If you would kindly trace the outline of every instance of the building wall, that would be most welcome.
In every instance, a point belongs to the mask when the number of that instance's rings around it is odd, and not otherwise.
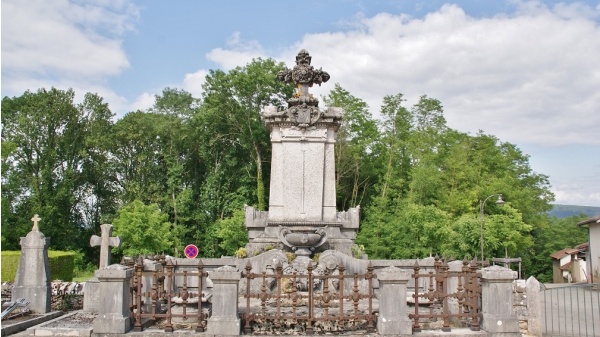
[[[590,223],[589,226],[589,252],[588,270],[592,277],[592,282],[596,283],[600,283],[600,223]]]
[[[560,261],[555,259],[553,259],[553,282],[551,283],[564,283],[564,278],[563,280],[562,271],[558,268],[560,268]]]

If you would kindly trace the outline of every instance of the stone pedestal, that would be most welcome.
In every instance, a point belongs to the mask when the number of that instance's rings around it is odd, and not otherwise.
[[[96,313],[98,312],[99,300],[99,293],[100,283],[97,277],[95,276],[85,282],[84,295],[83,310],[86,311]]]
[[[394,267],[388,267],[376,272],[380,290],[379,301],[379,316],[377,322],[377,331],[379,335],[383,335],[408,336],[412,335],[412,321],[408,318],[406,297],[408,280],[411,278],[411,273],[407,271]]]
[[[12,301],[22,298],[29,302],[28,307],[33,313],[48,313],[51,309],[51,298],[50,275],[48,259],[48,247],[51,239],[45,237],[37,228],[37,220],[34,228],[26,237],[22,237],[20,242],[21,248],[21,253],[20,260],[12,292]]]
[[[99,289],[98,316],[94,319],[93,326],[94,333],[126,333],[131,329],[130,308],[130,280],[135,270],[116,264],[98,270],[95,275],[99,281]]]
[[[212,314],[207,323],[206,335],[240,335],[241,329],[240,320],[238,316],[238,292],[239,282],[241,278],[241,272],[234,267],[229,266],[225,266],[216,269],[210,273],[210,277],[213,283],[212,296]]]
[[[482,295],[482,312],[483,316],[482,329],[492,334],[492,336],[521,336],[519,328],[519,323],[517,315],[513,311],[513,282],[517,277],[517,272],[500,266],[493,266],[481,269]]]

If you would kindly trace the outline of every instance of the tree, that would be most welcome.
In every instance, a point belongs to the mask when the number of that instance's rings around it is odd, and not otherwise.
[[[43,218],[39,228],[51,239],[51,248],[68,249],[83,248],[85,240],[80,239],[98,222],[97,217],[86,218],[85,214],[90,214],[89,200],[101,201],[105,206],[110,194],[108,190],[102,190],[96,182],[103,181],[100,170],[94,169],[106,158],[95,143],[110,125],[110,111],[98,95],[86,94],[83,104],[75,105],[73,101],[75,93],[71,89],[64,91],[52,88],[49,90],[41,89],[34,93],[27,91],[22,96],[10,98],[6,97],[2,100],[2,140],[7,152],[4,158],[3,187],[8,187],[11,191],[3,191],[3,202],[7,203],[6,208],[11,210],[7,220],[3,220],[3,235],[19,235],[23,228],[30,227],[31,214],[38,213]],[[18,244],[18,237],[7,237],[7,241]],[[19,229],[15,231],[7,229],[11,226],[15,226]]]
[[[204,85],[203,102],[204,111],[218,127],[213,129],[220,133],[216,137],[230,146],[239,147],[253,159],[253,166],[247,168],[246,173],[252,173],[256,186],[253,195],[257,209],[264,210],[267,203],[265,171],[263,165],[267,164],[270,153],[270,146],[269,135],[261,118],[261,113],[264,107],[268,105],[283,106],[286,98],[291,96],[292,88],[277,80],[277,73],[285,68],[283,63],[277,63],[271,59],[263,60],[259,58],[254,60],[244,67],[237,67],[228,73],[219,70],[215,71],[211,70]]]
[[[339,129],[335,146],[336,182],[336,190],[338,198],[337,207],[342,210],[359,205],[369,200],[371,188],[375,183],[376,164],[374,158],[376,157],[374,144],[379,135],[376,121],[372,118],[367,105],[364,101],[351,95],[348,91],[342,88],[339,84],[335,84],[334,89],[324,98],[324,102],[327,106],[344,108],[344,116],[342,125]]]
[[[122,207],[117,211],[117,215],[113,222],[115,235],[121,236],[123,243],[120,249],[125,255],[134,256],[145,254],[155,254],[161,252],[166,252],[174,254],[174,250],[181,245],[177,235],[179,229],[168,222],[168,215],[160,211],[157,204],[146,205],[142,202],[138,200],[134,201]]]

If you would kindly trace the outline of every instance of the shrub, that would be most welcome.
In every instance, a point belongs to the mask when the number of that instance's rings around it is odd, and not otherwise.
[[[63,281],[72,281],[73,277],[74,262],[75,252],[55,251],[48,251],[49,266],[50,272],[50,279],[52,280],[59,279]],[[1,271],[1,277],[2,281],[14,282],[19,263],[21,251],[1,251],[1,262],[2,266]]]

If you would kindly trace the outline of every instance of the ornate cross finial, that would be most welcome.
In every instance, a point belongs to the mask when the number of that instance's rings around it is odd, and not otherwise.
[[[31,218],[31,221],[33,221],[33,226],[32,231],[39,231],[38,222],[42,220],[38,215],[39,214],[35,214],[33,218]]]
[[[296,57],[296,66],[291,70],[286,68],[285,70],[278,73],[277,78],[286,83],[292,83],[296,85],[296,91],[293,96],[288,102],[289,106],[304,105],[316,107],[318,104],[318,100],[308,93],[308,88],[313,86],[313,84],[321,85],[321,83],[326,82],[330,79],[330,75],[321,69],[314,69],[314,67],[310,65],[312,58],[306,50],[302,49]]]

